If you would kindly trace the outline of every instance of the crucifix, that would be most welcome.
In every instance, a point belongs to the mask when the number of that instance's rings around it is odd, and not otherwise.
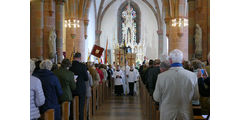
[[[129,65],[135,64],[136,54],[134,53],[130,53],[126,56],[128,56]]]
[[[123,55],[125,54],[122,53],[123,51],[119,49],[116,49],[115,52],[116,60],[119,64],[121,67],[124,63],[123,64],[124,57]]]

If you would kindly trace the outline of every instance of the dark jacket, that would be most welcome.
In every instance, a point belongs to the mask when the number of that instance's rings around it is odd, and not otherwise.
[[[70,69],[69,70],[73,72],[75,76],[76,74],[78,77],[77,76],[76,88],[74,92],[72,93],[75,95],[84,95],[85,97],[86,93],[86,88],[85,81],[88,81],[88,77],[87,68],[85,64],[79,62],[74,60],[72,63],[72,65]]]
[[[148,67],[145,72],[143,69],[143,82],[145,85],[148,90],[148,84],[147,80],[149,75],[149,70],[153,68],[153,66],[149,67]]]
[[[45,99],[46,97],[44,105],[40,107],[40,112],[41,114],[45,112],[46,110],[51,109],[55,109],[56,112],[55,117],[56,119],[54,120],[58,120],[59,117],[60,119],[60,107],[58,99],[63,93],[60,83],[57,77],[50,71],[46,69],[41,69],[36,72],[35,76],[39,78],[41,81],[44,93]]]
[[[72,91],[76,89],[76,84],[74,80],[74,76],[73,72],[70,71],[66,69],[62,68],[59,69],[54,71],[54,73],[58,78],[61,84],[63,92],[62,96],[60,98],[60,103],[64,102],[65,101],[72,101]]]
[[[112,68],[111,70],[110,67],[107,71],[108,75],[107,80],[110,80],[113,74]]]
[[[205,78],[207,79],[202,78],[198,78],[198,82],[199,90],[200,95],[204,97],[209,97],[210,95],[210,77]]]
[[[160,67],[152,67],[154,68],[150,68],[148,71],[147,80],[148,85],[147,83],[148,86],[148,90],[151,96],[152,96],[152,95],[154,91],[157,79],[158,75],[160,72]]]

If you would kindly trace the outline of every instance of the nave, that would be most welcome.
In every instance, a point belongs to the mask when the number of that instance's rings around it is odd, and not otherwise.
[[[94,117],[93,116],[93,120],[145,120],[143,114],[142,107],[140,103],[140,99],[139,96],[118,96],[112,96],[110,97],[109,97],[96,113]]]

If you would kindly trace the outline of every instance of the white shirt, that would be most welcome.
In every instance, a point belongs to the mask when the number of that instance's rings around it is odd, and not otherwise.
[[[127,82],[133,82],[137,81],[137,72],[134,68],[133,71],[129,70],[127,71],[126,75],[128,75],[127,80]]]
[[[179,67],[171,67],[169,70],[158,75],[158,78],[156,84],[155,90],[153,94],[153,97],[155,101],[159,102],[160,114],[160,119],[163,120],[177,119],[186,120],[192,120],[192,114],[193,116],[192,109],[192,100],[198,100],[199,98],[199,94],[197,81],[197,77],[194,73],[184,69],[185,68]]]
[[[122,71],[121,70],[117,71],[117,69],[113,74],[114,82],[115,80],[114,84],[117,85],[123,85],[123,80],[121,79],[123,79],[124,75]],[[117,76],[121,76],[123,78],[117,78],[115,77]]]

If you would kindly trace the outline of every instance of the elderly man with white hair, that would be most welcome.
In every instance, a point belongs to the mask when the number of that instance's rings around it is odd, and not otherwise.
[[[30,119],[33,120],[37,120],[40,116],[39,108],[37,108],[44,104],[45,100],[45,97],[43,92],[42,87],[41,81],[37,78],[33,76],[32,75],[33,72],[35,68],[35,64],[33,60],[30,60]]]
[[[170,69],[160,74],[159,74],[156,85],[155,90],[153,94],[153,97],[155,101],[159,102],[160,115],[160,119],[163,120],[191,120],[193,119],[192,106],[192,100],[198,100],[199,98],[199,93],[198,88],[197,77],[194,73],[184,69],[182,66],[183,58],[183,54],[180,50],[176,49],[172,51],[171,50],[169,57],[169,61],[171,65]]]
[[[55,116],[55,120],[60,120],[61,118],[60,110],[60,106],[58,102],[59,102],[58,99],[63,93],[59,80],[54,74],[52,71],[50,71],[52,67],[52,62],[50,60],[46,59],[47,60],[43,60],[40,64],[40,70],[37,71],[35,75],[41,80],[45,97],[46,97],[45,103],[44,105],[40,107],[40,113],[42,114],[49,109],[54,109]]]

